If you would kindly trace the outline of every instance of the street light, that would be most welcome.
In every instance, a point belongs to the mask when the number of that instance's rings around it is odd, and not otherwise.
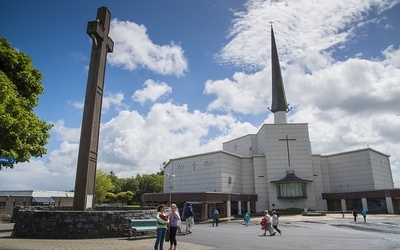
[[[172,200],[171,198],[172,194],[172,190],[173,186],[172,180],[173,182],[173,177],[175,177],[175,175],[172,175],[168,173],[165,173],[167,174],[165,175],[170,177],[169,184],[170,184],[169,187],[169,206],[171,206],[172,202],[171,204]]]

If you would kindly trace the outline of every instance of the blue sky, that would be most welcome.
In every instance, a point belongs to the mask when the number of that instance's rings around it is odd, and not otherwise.
[[[86,32],[87,23],[96,19],[97,8],[107,6],[112,14],[111,37],[115,42],[114,52],[108,55],[102,116],[98,168],[108,172],[113,171],[120,177],[157,172],[162,162],[178,157],[222,149],[223,142],[251,133],[256,133],[263,123],[273,123],[273,117],[267,108],[271,105],[270,20],[274,21],[274,30],[280,58],[287,99],[293,108],[288,114],[288,122],[308,123],[313,154],[330,154],[369,147],[389,155],[395,186],[400,188],[400,83],[400,0],[347,0],[327,1],[307,0],[285,1],[241,1],[237,0],[201,1],[154,0],[140,1],[29,1],[2,1],[0,11],[0,35],[32,58],[33,65],[43,73],[45,90],[35,111],[40,118],[54,124],[45,156],[0,172],[0,190],[33,189],[69,190],[74,188],[77,155],[91,46],[91,41]]]

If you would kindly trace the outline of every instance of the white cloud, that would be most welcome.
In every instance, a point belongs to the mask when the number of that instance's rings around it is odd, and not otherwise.
[[[84,105],[84,101],[79,102],[77,101],[69,101],[68,103],[73,106],[73,107],[77,109],[82,109],[83,111]]]
[[[164,95],[168,94],[172,92],[172,87],[171,87],[167,84],[164,82],[154,82],[153,80],[149,79],[148,78],[143,85],[144,88],[140,90],[135,91],[135,92],[132,97],[133,100],[143,104],[148,101],[154,102]]]
[[[117,116],[101,125],[99,148],[98,168],[108,172],[113,170],[119,177],[130,177],[137,174],[154,173],[158,171],[161,163],[172,158],[218,150],[222,150],[222,143],[228,140],[251,133],[256,133],[258,129],[249,123],[242,123],[227,115],[218,115],[200,112],[199,110],[189,111],[187,105],[175,105],[169,102],[163,104],[155,103],[145,117],[134,111],[121,111]],[[59,139],[63,140],[59,147],[49,153],[48,161],[33,160],[29,163],[16,164],[14,170],[2,170],[0,178],[0,189],[4,190],[11,189],[34,189],[67,190],[74,189],[79,146],[77,139],[80,129],[65,127],[64,121],[58,121],[53,128],[54,132],[59,135]],[[219,131],[210,137],[211,130]]]
[[[367,1],[361,0],[349,1],[345,0],[329,1],[307,0],[299,1],[271,1],[252,0],[247,3],[246,11],[238,13],[229,34],[230,40],[216,56],[220,62],[231,64],[242,67],[262,69],[269,63],[270,53],[270,27],[269,22],[273,21],[276,41],[283,66],[291,62],[307,67],[311,70],[316,70],[330,63],[330,57],[321,52],[332,50],[335,46],[343,46],[348,39],[354,39],[355,21],[360,27],[368,22],[366,13],[375,8],[380,12],[394,4],[389,1],[371,0]]]
[[[111,65],[120,66],[125,69],[132,71],[136,70],[138,67],[142,67],[163,75],[172,75],[181,76],[187,71],[188,63],[183,50],[180,46],[172,42],[170,45],[160,45],[154,44],[148,36],[146,27],[132,22],[113,19],[111,22],[111,27],[110,36],[113,40],[115,45],[114,50],[108,57],[108,61]]]
[[[268,82],[269,75],[267,71],[261,71],[251,75],[249,75],[242,73],[235,73],[232,80],[226,78],[222,80],[208,80],[205,84],[205,88],[204,93],[216,95],[216,99],[208,105],[208,111],[221,110],[229,112],[233,111],[248,114],[258,114],[267,110],[267,100],[270,96],[269,88],[270,90],[270,79]]]
[[[54,125],[51,130],[51,131],[53,134],[54,132],[58,139],[62,141],[79,142],[80,134],[80,128],[71,128],[65,127],[65,122],[64,120],[60,120],[54,123],[52,122]]]
[[[124,94],[122,93],[117,93],[105,92],[103,99],[102,106],[102,111],[106,111],[110,109],[113,105],[118,108],[125,107],[123,104],[124,96]]]
[[[169,159],[197,153],[212,151],[221,149],[223,141],[234,138],[234,136],[241,136],[245,133],[252,133],[256,132],[256,128],[248,123],[242,123],[235,121],[233,117],[222,115],[215,115],[208,113],[203,113],[197,110],[189,113],[187,105],[176,106],[169,102],[162,104],[154,104],[145,118],[135,111],[123,111],[116,117],[110,121],[102,125],[101,134],[101,143],[100,147],[101,167],[108,171],[112,170],[123,175],[128,176],[138,173],[153,173],[158,170],[160,164]],[[219,130],[218,136],[208,139],[210,128]]]

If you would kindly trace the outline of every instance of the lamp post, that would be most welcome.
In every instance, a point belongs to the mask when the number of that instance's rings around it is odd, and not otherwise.
[[[172,198],[171,200],[172,195],[173,181],[173,177],[174,177],[176,176],[168,173],[165,173],[167,174],[165,175],[170,177],[169,184],[169,206],[171,206],[172,202]]]

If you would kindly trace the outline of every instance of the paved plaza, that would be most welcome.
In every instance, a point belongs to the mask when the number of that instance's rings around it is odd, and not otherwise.
[[[243,225],[241,220],[234,220],[220,223],[218,227],[212,227],[210,223],[195,224],[192,234],[178,236],[178,250],[194,249],[205,250],[225,249],[229,250],[254,249],[322,249],[326,250],[331,249],[400,249],[400,215],[368,215],[366,224],[362,221],[362,217],[355,223],[349,215],[344,218],[339,214],[325,216],[311,217],[298,215],[294,216],[281,216],[279,228],[283,231],[282,235],[270,236],[263,236],[259,224],[260,218],[252,218],[252,223],[247,227]],[[155,238],[140,239],[114,238],[101,239],[59,240],[37,239],[18,239],[10,237],[13,224],[9,223],[0,223],[0,249],[18,250],[55,249],[93,250],[105,249],[110,250],[115,249],[119,250],[126,249],[153,249]],[[169,243],[165,242],[164,249],[168,249]]]

